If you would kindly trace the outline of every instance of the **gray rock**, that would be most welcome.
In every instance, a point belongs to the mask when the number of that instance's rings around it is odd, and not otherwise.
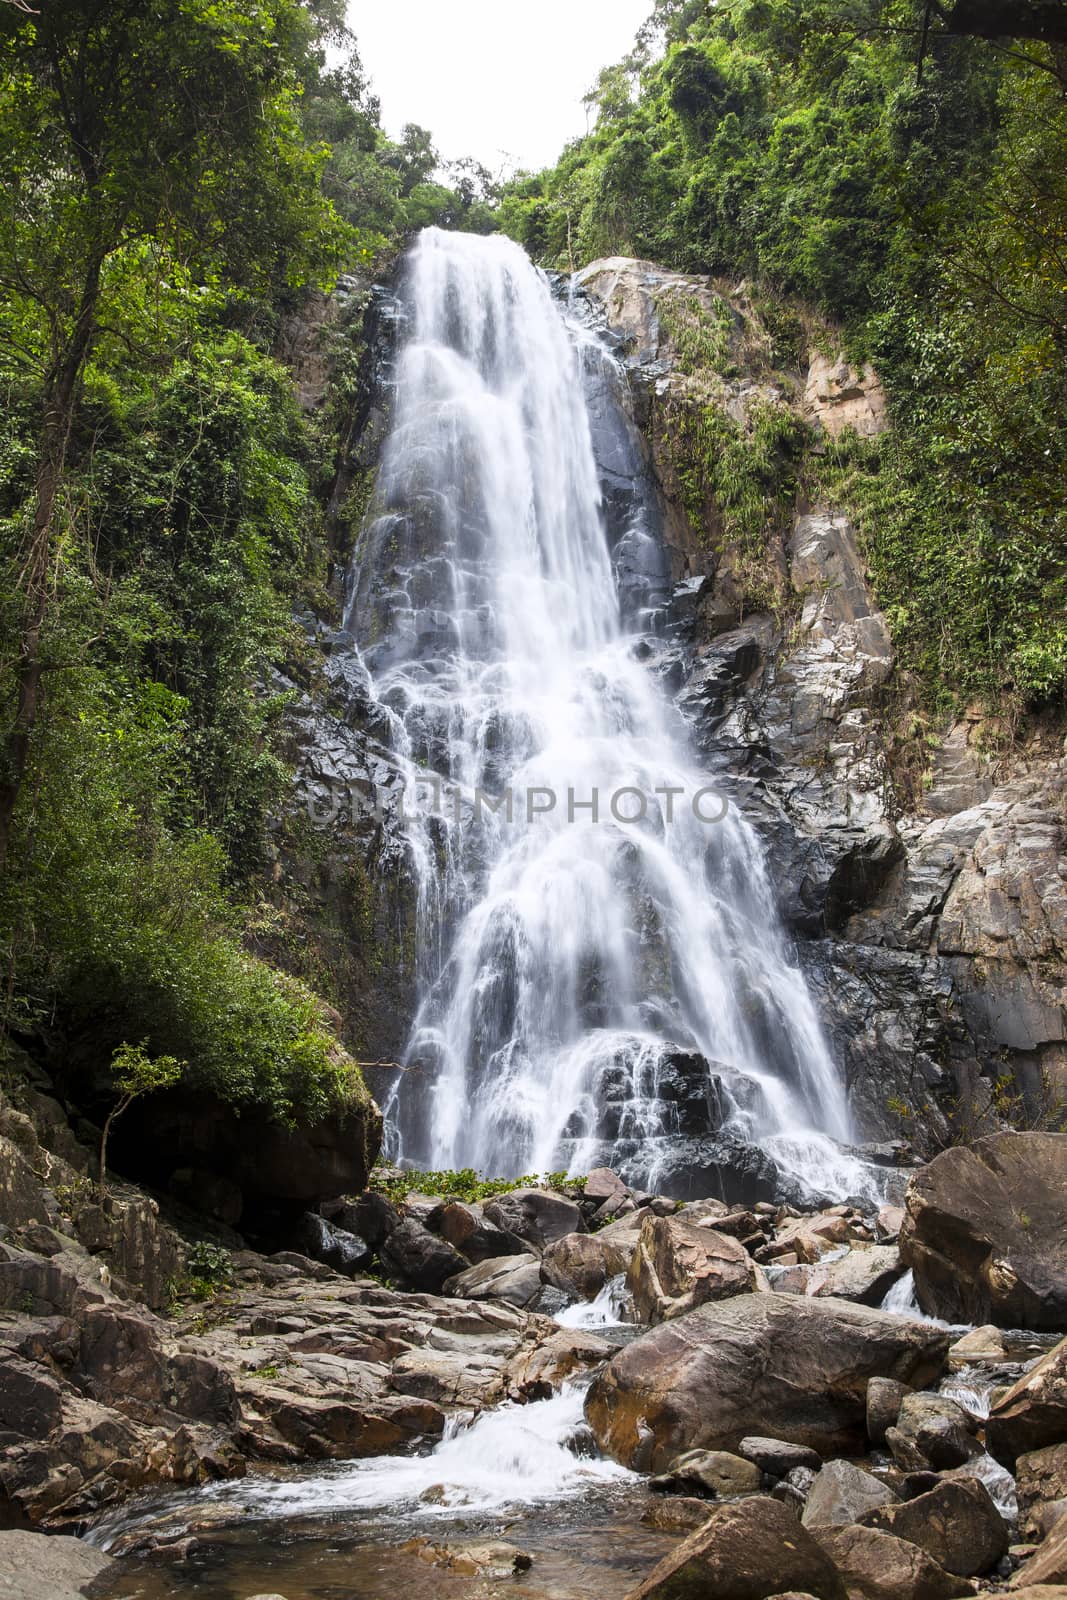
[[[535,1299],[541,1289],[541,1270],[539,1258],[531,1252],[519,1255],[492,1258],[469,1268],[448,1279],[443,1286],[445,1293],[459,1297],[473,1299],[499,1300],[520,1307],[528,1305]]]
[[[806,1527],[852,1524],[858,1522],[864,1512],[896,1501],[897,1497],[883,1481],[850,1462],[839,1460],[825,1464],[815,1478],[805,1504],[802,1520]]]
[[[87,1592],[89,1584],[109,1573],[109,1581],[117,1577],[119,1569],[109,1556],[78,1538],[18,1530],[0,1531],[0,1589],[6,1600],[81,1600]]]
[[[1017,1455],[1059,1442],[1067,1436],[1067,1339],[1061,1341],[1013,1384],[994,1397],[987,1422],[986,1435],[989,1449],[997,1458],[1010,1464]]]
[[[536,1189],[520,1189],[492,1197],[483,1203],[483,1212],[487,1219],[498,1227],[542,1249],[548,1244],[570,1233],[584,1231],[580,1208],[574,1201],[552,1191]]]

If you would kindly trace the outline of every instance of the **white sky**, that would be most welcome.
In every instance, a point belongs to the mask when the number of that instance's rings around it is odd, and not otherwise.
[[[629,51],[635,32],[652,10],[652,0],[431,0],[349,0],[348,17],[364,67],[381,102],[383,127],[393,136],[410,120],[430,129],[444,160],[473,155],[496,173],[504,164],[536,169],[553,163],[567,140],[586,131],[582,96],[594,83],[601,68],[614,63]]]

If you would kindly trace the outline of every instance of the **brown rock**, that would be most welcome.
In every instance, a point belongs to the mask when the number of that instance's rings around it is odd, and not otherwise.
[[[814,1536],[840,1572],[846,1584],[850,1600],[950,1600],[973,1593],[973,1586],[969,1581],[947,1573],[922,1549],[910,1542],[887,1533],[864,1527],[826,1527],[813,1528]]]
[[[1009,1585],[1013,1590],[1022,1588],[1027,1585],[1055,1584],[1067,1585],[1067,1522],[1061,1519],[1042,1542],[1035,1553],[1012,1578]]]
[[[907,1540],[925,1550],[945,1571],[967,1578],[990,1571],[1009,1548],[1007,1528],[984,1485],[976,1479],[941,1481],[937,1487],[915,1498],[863,1513],[862,1524]]]
[[[978,1424],[956,1402],[940,1394],[910,1393],[903,1396],[896,1424],[887,1429],[886,1441],[896,1461],[905,1471],[946,1470],[960,1466],[981,1451],[974,1434]]]
[[[1050,1526],[1042,1526],[1050,1510],[1055,1507],[1056,1520],[1067,1507],[1067,1442],[1021,1455],[1016,1462],[1016,1473],[1020,1531],[1025,1535],[1040,1538],[1050,1531]]]
[[[901,1257],[914,1271],[919,1302],[926,1311],[957,1322],[990,1323],[1006,1327],[1067,1329],[1067,1134],[995,1133],[968,1146],[946,1149],[910,1180],[906,1198],[906,1216],[900,1239]]]
[[[643,1470],[663,1470],[674,1457],[689,1448],[734,1449],[759,1427],[786,1441],[811,1447],[825,1457],[863,1446],[867,1381],[873,1376],[891,1376],[924,1384],[940,1374],[949,1337],[942,1329],[848,1303],[761,1294],[710,1303],[654,1329],[621,1350],[592,1383],[585,1411],[602,1447],[616,1459]]]
[[[580,1207],[574,1201],[552,1191],[529,1188],[511,1191],[491,1198],[483,1203],[484,1216],[498,1227],[536,1245],[540,1249],[570,1233],[584,1231]]]
[[[992,1454],[1009,1463],[1018,1455],[1056,1443],[1067,1437],[1067,1340],[1063,1340],[1004,1392],[995,1397],[987,1423],[987,1443]]]
[[[639,1241],[626,1280],[640,1321],[653,1324],[677,1317],[706,1302],[748,1293],[752,1284],[751,1261],[740,1241],[720,1234],[710,1227],[689,1225],[674,1218],[647,1217],[642,1226]]]
[[[607,1253],[597,1234],[572,1233],[546,1246],[541,1262],[540,1274],[542,1281],[579,1300],[586,1301],[594,1300],[611,1274],[608,1269]]]
[[[717,1508],[701,1527],[669,1554],[630,1595],[627,1600],[759,1600],[782,1591],[783,1583],[820,1600],[848,1600],[845,1585],[831,1560],[787,1508],[769,1497],[756,1496]]]
[[[651,1480],[650,1487],[660,1493],[702,1496],[706,1498],[725,1498],[758,1492],[761,1484],[761,1470],[753,1462],[729,1452],[721,1451],[693,1450],[675,1459],[666,1473]]]
[[[641,1518],[642,1523],[665,1532],[688,1533],[703,1526],[711,1513],[712,1508],[707,1499],[690,1496],[672,1494],[663,1496],[656,1495],[643,1512]]]

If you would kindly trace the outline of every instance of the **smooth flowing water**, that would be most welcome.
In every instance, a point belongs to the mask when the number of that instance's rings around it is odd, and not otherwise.
[[[782,931],[758,837],[694,762],[681,718],[640,658],[651,615],[622,616],[618,573],[655,521],[650,507],[630,508],[626,526],[607,525],[586,397],[612,358],[512,241],[428,230],[417,239],[402,281],[394,411],[373,507],[356,553],[347,627],[357,641],[407,779],[408,836],[417,877],[421,1003],[387,1112],[395,1156],[438,1168],[471,1166],[499,1176],[564,1168],[579,1172],[604,1159],[651,1187],[675,1159],[696,1057],[711,1120],[759,1143],[818,1192],[840,1195],[865,1188],[864,1168],[836,1146],[850,1137],[845,1095],[802,974]]]

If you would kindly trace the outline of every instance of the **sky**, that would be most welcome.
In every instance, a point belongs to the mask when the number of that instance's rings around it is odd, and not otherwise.
[[[383,127],[396,136],[407,121],[429,128],[444,161],[472,155],[494,172],[519,166],[534,169],[553,164],[567,140],[586,131],[586,115],[581,96],[595,83],[599,70],[627,54],[637,30],[653,8],[650,0],[437,0],[349,0],[348,22],[356,38],[363,65],[381,102]]]

